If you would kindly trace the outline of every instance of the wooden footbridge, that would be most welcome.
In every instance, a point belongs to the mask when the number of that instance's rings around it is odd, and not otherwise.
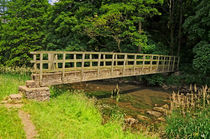
[[[178,70],[179,58],[175,56],[149,54],[127,53],[122,53],[100,52],[72,52],[42,51],[39,52],[32,52],[33,58],[34,59],[30,62],[33,63],[33,70],[32,79],[41,86],[47,86],[61,84],[80,82],[86,81],[106,79],[112,78],[132,76],[151,74],[159,73],[174,72]]]

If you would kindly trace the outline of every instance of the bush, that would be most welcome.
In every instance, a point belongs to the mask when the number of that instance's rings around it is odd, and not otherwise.
[[[155,86],[159,86],[163,84],[164,80],[164,78],[162,74],[155,74],[153,75],[147,75],[143,77],[143,80],[149,85]]]

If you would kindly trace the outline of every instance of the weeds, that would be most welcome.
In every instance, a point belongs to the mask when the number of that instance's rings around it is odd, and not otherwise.
[[[209,90],[207,86],[203,86],[203,87],[199,89],[198,89],[195,84],[193,88],[192,84],[190,87],[191,93],[185,94],[187,95],[176,93],[178,94],[174,93],[172,94],[170,107],[171,111],[170,110],[171,115],[168,116],[167,119],[166,134],[167,138],[189,138],[187,139],[202,138],[206,139],[210,138],[210,118],[209,120],[210,114],[210,106],[209,101],[210,97],[209,94]]]

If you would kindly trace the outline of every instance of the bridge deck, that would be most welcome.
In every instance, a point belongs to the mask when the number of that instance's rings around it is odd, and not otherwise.
[[[33,58],[32,62],[34,66],[33,71],[32,78],[42,86],[46,86],[59,84],[80,82],[85,81],[104,79],[120,77],[132,76],[150,74],[169,72],[173,72],[178,70],[179,58],[175,56],[160,55],[146,54],[124,53],[95,52],[57,52],[44,51],[40,52],[32,52]]]

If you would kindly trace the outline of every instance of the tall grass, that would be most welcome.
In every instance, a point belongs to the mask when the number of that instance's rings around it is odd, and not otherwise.
[[[209,100],[210,102],[209,90],[207,86],[200,88],[202,89],[197,89],[196,84],[193,91],[192,86],[190,87],[191,93],[186,95],[177,93],[177,94],[173,93],[172,95],[171,108],[173,110],[171,115],[169,115],[167,119],[166,134],[167,138],[184,138],[191,139],[198,138],[209,139],[210,137],[210,107]]]
[[[18,116],[17,110],[15,109],[11,109],[9,110],[2,105],[1,107],[0,105],[0,139],[24,139],[25,137],[25,135],[21,121]],[[18,93],[18,87],[19,85],[23,85],[25,82],[29,77],[30,76],[16,74],[6,73],[0,73],[0,101],[5,97],[9,95],[9,94]]]
[[[39,138],[44,139],[60,139],[58,138],[66,139],[64,138],[73,139],[99,139],[99,138],[103,139],[107,138],[118,139],[130,139],[141,138],[141,139],[148,138],[152,137],[143,136],[142,134],[133,134],[128,131],[123,131],[122,127],[123,121],[119,118],[115,118],[103,125],[102,122],[102,118],[100,112],[95,108],[94,104],[94,100],[89,99],[83,94],[73,93],[66,91],[54,98],[53,98],[48,102],[32,102],[26,105],[24,109],[30,113],[33,121],[35,124],[39,133]],[[52,92],[56,90],[51,90]]]
[[[12,74],[10,73],[0,73],[0,101],[5,97],[11,94],[19,93],[18,92],[18,86],[26,84],[25,83],[25,81],[29,79],[29,75]]]

